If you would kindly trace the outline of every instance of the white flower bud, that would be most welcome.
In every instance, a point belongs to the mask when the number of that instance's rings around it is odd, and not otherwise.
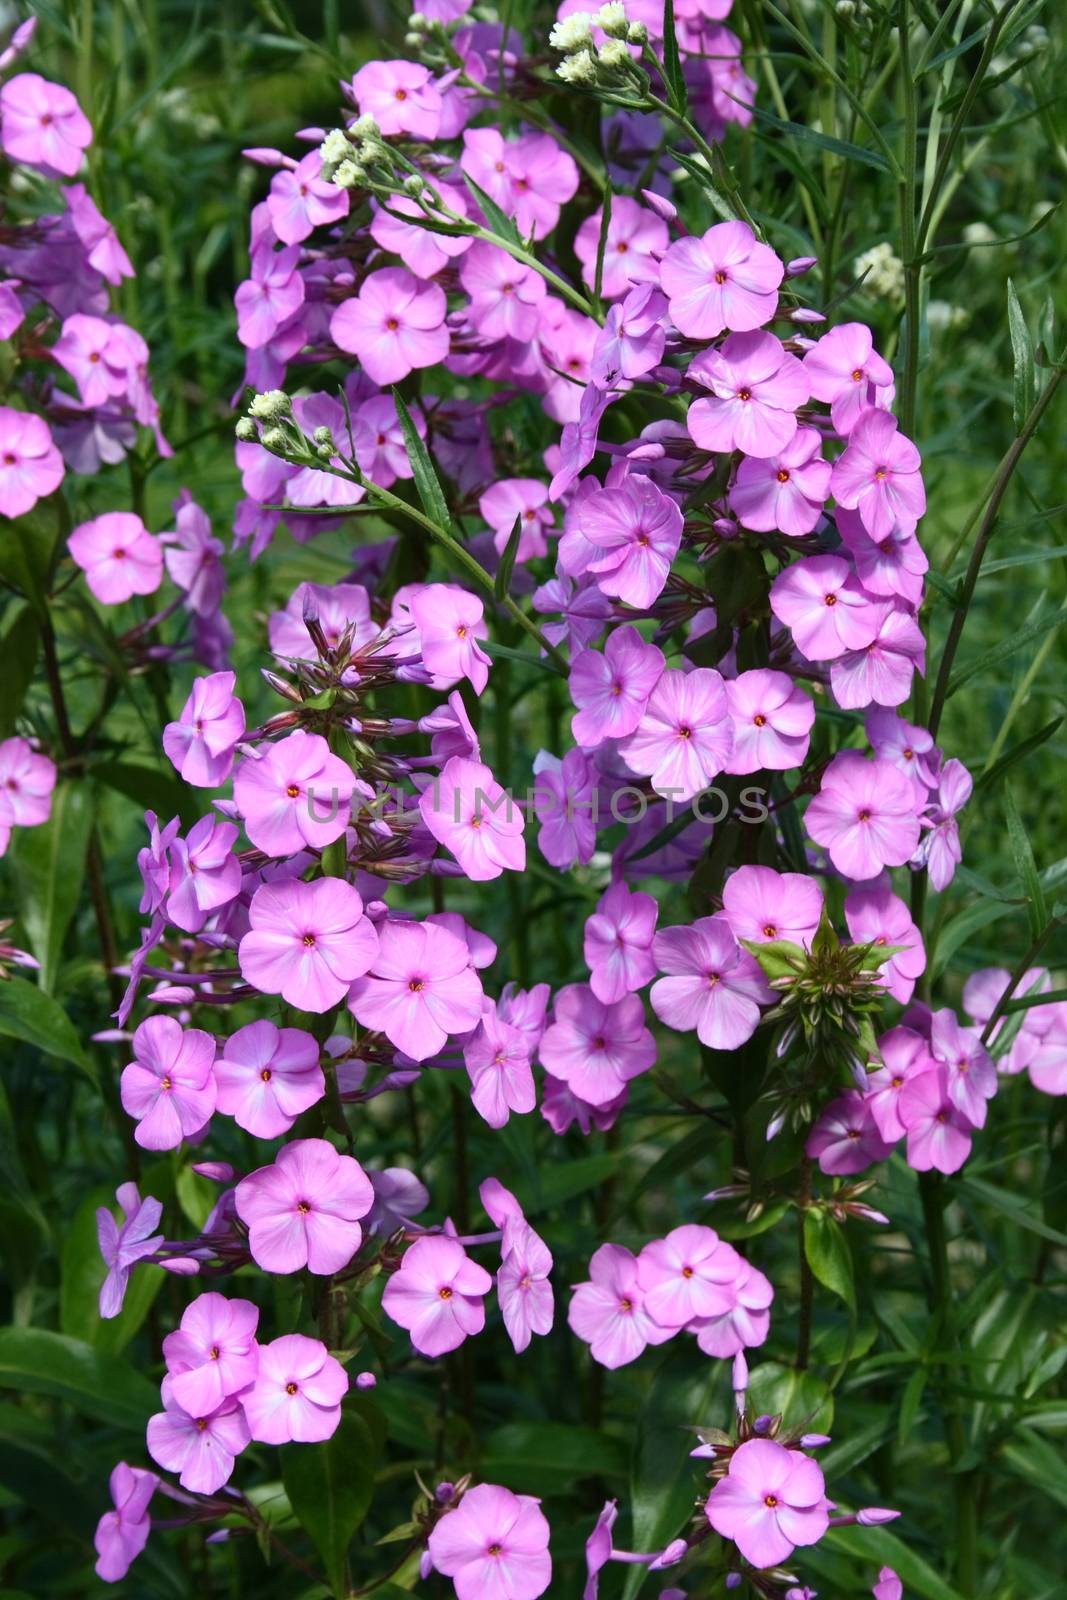
[[[413,52],[417,52],[422,46],[424,41],[423,36],[419,33],[410,31],[404,35],[403,41],[405,48]]]
[[[409,26],[412,31],[418,33],[427,31],[430,25],[427,17],[419,11],[414,11],[409,19]]]
[[[363,114],[353,124],[348,132],[357,139],[380,138],[380,128],[375,118],[369,114]]]
[[[632,59],[626,44],[621,39],[610,38],[599,49],[597,58],[600,64],[608,70],[615,71],[628,65]]]
[[[238,440],[244,442],[256,442],[258,438],[258,431],[254,422],[248,417],[243,417],[236,423],[235,433]]]
[[[345,189],[352,189],[360,187],[366,181],[366,172],[364,168],[352,160],[345,160],[339,165],[334,174],[332,180],[335,186]]]
[[[561,52],[570,53],[582,48],[590,41],[593,18],[593,14],[586,12],[576,12],[566,18],[556,22],[549,35],[549,42],[552,47]]]
[[[596,64],[591,54],[585,50],[566,59],[556,68],[556,73],[565,82],[575,84],[593,84],[596,80]]]
[[[403,188],[406,193],[413,196],[417,196],[422,193],[425,186],[425,180],[420,174],[408,174],[403,181]]]
[[[610,38],[623,39],[627,33],[628,21],[624,5],[618,0],[606,0],[596,15],[595,22]]]
[[[627,41],[636,45],[644,46],[648,39],[648,31],[647,26],[643,21],[636,20],[629,23],[626,35]]]
[[[284,431],[276,427],[271,427],[264,430],[260,439],[261,444],[268,450],[284,454],[288,446],[288,440]]]
[[[328,133],[319,148],[319,153],[324,166],[335,166],[353,154],[352,147],[344,131],[340,129],[334,129]]]
[[[318,446],[328,446],[330,454],[336,453],[332,432],[328,426],[323,425],[315,428],[312,436],[313,442]]]
[[[287,394],[281,390],[273,390],[255,394],[249,406],[249,413],[251,417],[264,422],[275,422],[289,415],[291,411],[291,403]]]

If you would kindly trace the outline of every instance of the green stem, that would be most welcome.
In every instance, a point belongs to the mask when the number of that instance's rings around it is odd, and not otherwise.
[[[918,133],[917,97],[910,56],[910,24],[908,0],[900,0],[898,16],[898,35],[903,93],[903,153],[901,178],[898,186],[905,288],[905,321],[901,373],[898,400],[901,432],[910,439],[915,437],[917,379],[919,358],[922,264],[918,257],[916,230],[916,196]]]

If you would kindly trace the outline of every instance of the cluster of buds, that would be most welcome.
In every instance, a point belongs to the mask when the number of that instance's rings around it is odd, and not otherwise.
[[[594,87],[599,81],[611,82],[627,75],[647,87],[647,76],[635,61],[630,45],[644,48],[649,36],[645,23],[628,20],[622,0],[608,0],[597,12],[575,12],[557,22],[550,33],[549,43],[565,57],[555,71],[564,82],[576,86]],[[598,47],[594,29],[607,36]]]

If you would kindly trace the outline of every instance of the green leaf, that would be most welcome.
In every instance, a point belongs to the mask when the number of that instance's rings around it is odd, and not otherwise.
[[[1007,281],[1007,303],[1008,321],[1013,357],[1013,419],[1017,433],[1022,429],[1036,398],[1036,379],[1032,341],[1014,285],[1010,277]]]
[[[406,450],[412,467],[416,489],[426,515],[446,532],[452,532],[452,519],[440,483],[423,440],[416,429],[409,410],[398,388],[393,386],[392,393],[404,436]]]
[[[24,1392],[47,1394],[67,1402],[86,1415],[142,1433],[148,1416],[159,1409],[158,1390],[126,1360],[97,1350],[82,1341],[46,1329],[8,1326],[0,1329],[0,1386]]]
[[[131,800],[142,810],[154,810],[162,824],[177,814],[187,829],[203,815],[197,792],[171,772],[164,772],[147,766],[119,761],[106,761],[92,765],[91,777]]]
[[[805,125],[782,119],[760,107],[752,106],[752,113],[758,122],[799,140],[843,157],[848,161],[870,166],[883,173],[890,173],[889,164],[881,153],[818,131]]]
[[[600,305],[602,292],[604,260],[610,229],[613,199],[613,190],[609,180],[605,189],[598,240],[593,291],[596,302]]]
[[[494,581],[494,595],[498,602],[502,602],[508,594],[517,553],[522,533],[522,518],[517,517],[500,558],[499,564]]]
[[[60,540],[61,526],[60,519],[64,513],[61,500],[39,502],[32,512],[13,521],[5,519],[0,525],[0,578],[28,601],[42,620],[48,619],[48,592]]]
[[[28,689],[34,678],[40,642],[39,620],[29,604],[13,603],[6,609],[0,641],[0,681],[5,686],[0,701],[0,739],[14,734],[17,719]]]
[[[971,679],[1008,659],[1029,643],[1067,621],[1067,611],[1058,611],[1024,625],[994,648],[985,652],[979,659],[969,664],[953,676],[949,683],[946,698],[951,697]]]
[[[499,206],[465,171],[462,176],[468,188],[478,204],[493,233],[512,244],[521,246],[522,241],[515,223]]]
[[[804,1216],[803,1233],[805,1256],[817,1281],[844,1301],[850,1308],[855,1309],[855,1284],[850,1250],[843,1228],[823,1210],[808,1207]]]
[[[30,947],[40,964],[39,987],[48,994],[54,994],[64,941],[81,896],[89,838],[94,816],[94,795],[91,783],[76,779],[55,788],[50,819],[39,826],[18,831],[11,857],[17,881],[20,918],[28,936]]]
[[[750,1372],[749,1399],[757,1414],[774,1414],[782,1416],[786,1426],[811,1431],[830,1432],[834,1410],[833,1396],[827,1384],[809,1372],[802,1372],[778,1362],[762,1363]]]
[[[674,0],[664,0],[664,75],[671,105],[682,117],[688,112],[688,95],[686,82],[682,69],[675,22]]]
[[[118,1355],[141,1327],[166,1277],[162,1270],[150,1264],[138,1267],[131,1273],[122,1309],[118,1317],[104,1321],[99,1314],[99,1294],[106,1272],[98,1247],[96,1213],[98,1207],[114,1208],[113,1195],[108,1188],[100,1188],[84,1198],[67,1230],[62,1246],[59,1315],[61,1332],[108,1354]]]
[[[628,1469],[628,1451],[623,1441],[593,1428],[551,1421],[509,1423],[493,1431],[485,1441],[480,1473],[485,1480],[536,1495],[549,1495],[566,1491],[575,1482],[595,1476],[624,1479]]]
[[[49,1237],[49,1227],[37,1197],[26,1178],[19,1152],[19,1133],[4,1083],[0,1079],[0,1254],[12,1279],[20,1285],[32,1277],[36,1262]]]
[[[1047,907],[1029,838],[1020,816],[1010,789],[1005,787],[1003,798],[1009,845],[1015,865],[1027,902],[1031,936],[1036,938],[1044,932],[1048,921]]]
[[[808,960],[807,952],[800,946],[787,940],[772,940],[761,942],[744,939],[740,941],[744,947],[756,960],[768,979],[793,978],[805,970]]]
[[[1062,1507],[1067,1508],[1067,1466],[1064,1462],[1062,1449],[1026,1429],[1019,1427],[1011,1439],[1001,1448],[998,1459],[1039,1493],[1049,1497]]]
[[[330,1586],[336,1596],[347,1593],[346,1556],[351,1539],[364,1520],[373,1497],[378,1451],[372,1430],[362,1415],[344,1408],[339,1426],[329,1440],[315,1445],[288,1445],[280,1450],[282,1477],[292,1510],[325,1563]]]
[[[12,976],[0,983],[0,1034],[22,1040],[44,1052],[76,1066],[92,1081],[96,1082],[96,1070],[83,1049],[73,1025],[64,1010],[54,998],[24,979]]]
[[[1062,714],[1033,734],[1011,746],[997,762],[979,777],[974,786],[974,795],[990,789],[1016,764],[1030,755],[1055,735],[1065,720]]]

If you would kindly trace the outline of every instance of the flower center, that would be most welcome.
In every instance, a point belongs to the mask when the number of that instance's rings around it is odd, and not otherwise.
[[[393,317],[388,317],[385,325],[388,331],[394,332],[398,330],[399,326],[398,318]]]
[[[220,1349],[217,1345],[213,1345],[208,1353],[211,1360],[219,1360],[221,1352]]]
[[[291,799],[296,799],[299,795],[300,791],[298,786],[291,784],[286,787],[286,795]]]
[[[395,99],[399,102],[405,102],[408,97],[407,95],[407,91],[402,88],[398,88],[395,92]]]
[[[162,1078],[160,1086],[163,1091],[169,1091],[173,1088],[172,1081],[169,1075]]]
[[[307,1215],[311,1213],[312,1208],[309,1202],[305,1200],[300,1200],[297,1204],[297,1211],[302,1215]]]
[[[859,382],[863,378],[864,374],[862,369],[856,368],[851,372],[851,377],[854,382]]]
[[[195,1424],[197,1429],[202,1432],[206,1430],[207,1426],[207,1419],[203,1418],[197,1418]]]
[[[619,1302],[619,1310],[624,1313],[631,1313],[633,1309],[633,1303],[631,1299],[627,1297],[622,1297]]]
[[[260,1074],[261,1081],[265,1083],[270,1082],[272,1078],[272,1074],[270,1068],[264,1068]]]
[[[446,1285],[439,1288],[438,1292],[439,1298],[443,1301],[447,1301],[451,1299],[453,1295],[453,1291],[451,1287]]]
[[[772,924],[769,923],[764,926],[762,931],[767,938],[775,938],[777,934],[777,928]]]
[[[302,938],[303,945],[308,948],[314,948],[316,942],[314,934],[306,933]]]
[[[420,978],[414,978],[409,981],[408,987],[410,993],[421,993],[425,987],[425,982]]]
[[[693,735],[693,729],[687,725],[680,725],[677,731],[680,738],[687,740],[691,739]]]
[[[709,987],[713,987],[721,981],[721,974],[714,971],[709,971],[706,975],[707,982]]]
[[[837,603],[837,594],[829,593],[824,596],[824,603],[829,607],[834,607]]]
[[[502,1546],[496,1542],[487,1546],[487,1555],[494,1557],[499,1557],[502,1552]]]
[[[687,1266],[683,1267],[681,1276],[686,1279],[691,1279],[694,1275],[694,1270],[691,1266]]]
[[[742,388],[737,393],[737,398],[742,401],[746,402],[750,401],[752,397],[750,389]]]
[[[887,467],[881,466],[876,469],[874,476],[877,481],[885,480],[888,475]]]
[[[726,272],[721,270],[717,270],[714,275],[714,280],[716,284],[721,285],[725,284],[728,280]]]
[[[858,820],[862,822],[867,822],[870,820],[871,814],[868,809],[863,809],[858,814]]]
[[[780,483],[785,483],[789,481],[790,475],[788,471],[784,469],[780,469],[776,475],[777,481]]]
[[[779,1503],[777,1496],[769,1494],[764,1497],[764,1502],[765,1506],[771,1509],[775,1509]]]
[[[285,1391],[288,1396],[295,1396],[298,1392],[298,1385],[294,1382],[290,1381],[285,1386]]]

